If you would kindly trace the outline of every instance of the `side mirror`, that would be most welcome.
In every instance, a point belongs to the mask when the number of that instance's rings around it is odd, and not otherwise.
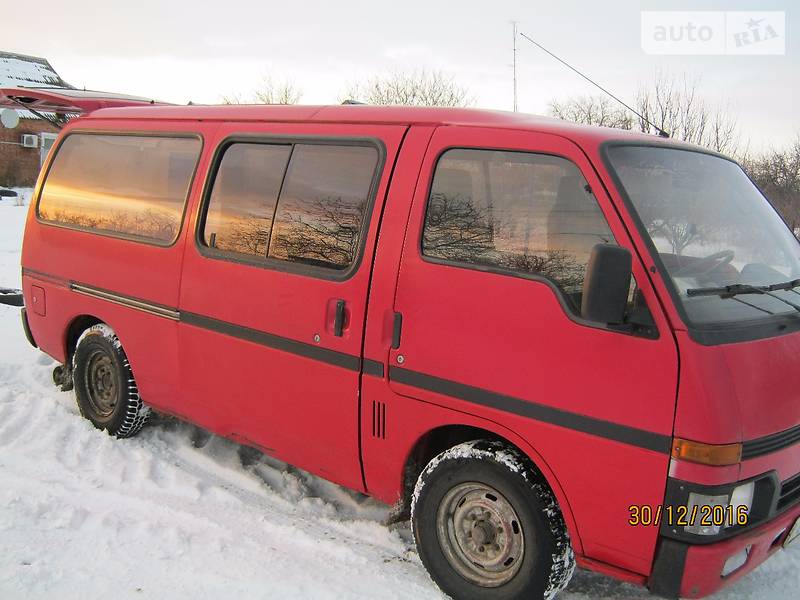
[[[582,294],[581,315],[587,320],[611,324],[621,324],[624,319],[632,272],[632,257],[628,250],[619,246],[610,244],[598,244],[593,247],[586,271]]]

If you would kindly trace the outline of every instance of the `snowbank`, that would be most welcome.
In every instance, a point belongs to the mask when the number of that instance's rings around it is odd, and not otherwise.
[[[79,416],[72,394],[57,392],[50,382],[52,360],[27,345],[20,327],[18,309],[0,306],[0,599],[90,600],[96,598],[210,599],[229,598],[442,598],[420,564],[406,527],[390,530],[380,523],[388,514],[385,506],[190,425],[169,419],[158,419],[134,439],[117,441],[98,431]],[[731,590],[718,596],[719,600],[792,598],[800,585],[800,550],[779,554]],[[0,204],[0,285],[20,286],[19,251],[26,209],[5,203]],[[560,598],[565,600],[649,598],[646,591],[580,570]]]
[[[0,206],[28,206],[33,193],[33,188],[15,188],[0,188],[1,189],[11,190],[17,193],[17,197],[5,196],[0,196]]]

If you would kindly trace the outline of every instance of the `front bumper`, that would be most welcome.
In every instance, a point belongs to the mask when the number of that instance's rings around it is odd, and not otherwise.
[[[728,539],[713,544],[695,545],[663,537],[659,539],[655,562],[648,584],[649,589],[655,594],[668,598],[703,598],[731,584],[754,569],[781,548],[793,525],[800,517],[800,505],[796,505],[768,522]],[[743,565],[726,576],[722,575],[726,561],[748,548],[747,560]]]

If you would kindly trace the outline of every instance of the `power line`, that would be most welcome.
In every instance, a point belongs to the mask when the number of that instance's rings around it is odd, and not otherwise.
[[[643,121],[656,130],[659,136],[669,138],[669,134],[664,130],[653,123],[640,113],[602,86],[559,57],[537,42],[522,32],[518,34],[552,57],[574,72],[609,96],[636,115]]]

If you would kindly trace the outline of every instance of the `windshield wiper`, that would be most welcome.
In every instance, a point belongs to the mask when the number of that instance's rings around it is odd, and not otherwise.
[[[716,295],[722,298],[732,298],[737,295],[742,294],[750,294],[767,295],[776,299],[790,306],[800,312],[800,306],[779,296],[772,292],[791,290],[800,286],[800,278],[788,281],[764,286],[759,286],[747,284],[734,284],[722,287],[694,288],[686,290],[687,296],[691,297]]]

